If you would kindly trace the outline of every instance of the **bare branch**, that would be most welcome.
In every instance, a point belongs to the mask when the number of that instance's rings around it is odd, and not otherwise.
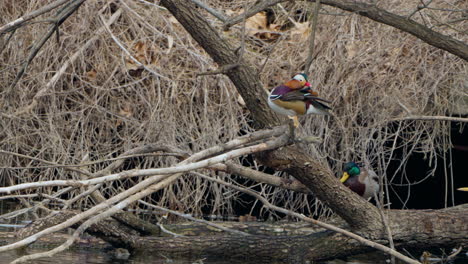
[[[165,168],[149,169],[127,171],[110,175],[87,180],[73,181],[75,180],[57,180],[38,182],[20,184],[7,187],[0,187],[0,193],[11,193],[11,192],[25,189],[49,186],[69,186],[80,187],[98,184],[106,182],[141,176],[162,175],[180,173],[202,168],[208,167],[215,164],[224,162],[231,159],[245,155],[277,148],[286,144],[287,140],[287,136],[282,136],[277,139],[268,141],[267,142],[240,149],[233,150],[217,156],[204,160],[198,162]]]
[[[426,4],[423,0],[421,0],[421,4],[417,6],[417,7],[412,13],[407,16],[408,19],[411,19],[412,16],[418,12],[419,12],[424,9],[428,7],[433,0],[429,0]]]
[[[36,56],[40,50],[47,41],[63,22],[77,10],[85,0],[75,0],[77,1],[72,1],[59,12],[53,19],[53,24],[48,29],[47,33],[45,33],[43,37],[37,41],[35,43],[28,57],[17,74],[14,81],[10,86],[10,90],[13,89],[24,74],[28,66],[31,62]]]
[[[26,22],[34,18],[50,11],[56,8],[65,3],[71,1],[69,0],[58,0],[54,2],[42,7],[27,14],[19,18],[0,27],[0,35],[4,34],[11,31],[15,30]]]
[[[227,21],[227,17],[219,11],[214,9],[210,7],[206,4],[204,3],[200,0],[192,0],[196,5],[204,9],[218,19],[223,22],[225,22]]]
[[[148,67],[144,64],[136,59],[124,46],[119,40],[112,32],[108,25],[105,23],[104,19],[101,14],[100,18],[104,26],[104,27],[114,41],[131,60],[140,67],[144,68],[147,71],[158,77],[168,80],[170,79],[165,76],[159,73]]]
[[[75,52],[68,60],[64,62],[60,68],[42,89],[37,92],[34,96],[31,103],[23,109],[20,109],[14,114],[19,115],[26,114],[36,107],[40,98],[45,95],[51,88],[55,86],[60,77],[64,74],[67,69],[78,57],[82,55],[85,50],[89,48],[92,44],[100,38],[102,33],[106,30],[103,26],[100,29],[93,33],[93,37],[86,41],[86,43],[80,47],[80,49]],[[108,26],[112,24],[120,17],[122,10],[118,9],[104,24]]]
[[[375,21],[386,24],[406,32],[420,39],[433,46],[447,51],[465,60],[468,60],[468,45],[449,36],[444,35],[432,30],[427,27],[405,17],[394,14],[378,7],[372,4],[368,4],[360,2],[345,0],[341,1],[335,0],[322,0],[321,3],[327,5],[342,9],[350,12],[354,12],[358,14],[369,18]],[[242,21],[242,19],[250,17],[263,10],[269,7],[277,4],[286,0],[264,0],[254,7],[234,18],[229,19],[225,24],[225,29]],[[316,2],[316,0],[307,0],[311,2]]]
[[[311,194],[311,191],[307,187],[300,182],[294,179],[288,179],[275,176],[268,174],[246,167],[236,164],[232,162],[226,162],[226,166],[221,164],[215,166],[221,167],[225,166],[225,170],[229,173],[234,174],[253,180],[257,182],[265,183],[270,185],[291,190],[298,192]]]
[[[410,20],[405,17],[394,14],[371,4],[360,2],[345,0],[322,0],[322,3],[328,5],[332,6],[364,16],[378,22],[383,23],[396,28],[408,33],[420,39],[433,46],[449,52],[467,61],[468,61],[468,45],[463,42],[446,35],[444,35],[432,30],[427,27],[412,20]],[[315,0],[308,0],[311,2],[315,2]]]
[[[457,117],[443,116],[408,116],[406,117],[396,118],[388,120],[387,122],[402,121],[418,120],[425,121],[446,121],[457,122],[468,123],[468,118]]]
[[[306,74],[310,74],[310,68],[312,64],[314,58],[315,42],[315,38],[318,19],[320,7],[320,0],[316,0],[314,10],[311,27],[311,31],[309,43],[309,51],[305,66],[304,71]]]
[[[192,215],[182,213],[172,210],[158,206],[139,200],[138,202],[145,205],[158,210],[173,214],[192,221],[205,224],[216,228],[227,232],[244,236],[251,236],[248,233],[236,230],[216,224],[212,222],[201,219],[198,219],[191,216]],[[196,175],[199,173],[192,173]]]

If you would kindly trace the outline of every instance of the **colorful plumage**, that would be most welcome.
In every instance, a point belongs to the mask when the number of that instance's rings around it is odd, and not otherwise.
[[[323,102],[330,103],[329,101],[318,97],[318,93],[314,92],[310,87],[310,83],[308,82],[308,78],[306,74],[301,73],[295,75],[292,79],[285,83],[274,88],[271,92],[268,99],[268,103],[271,109],[276,112],[293,118],[295,126],[298,127],[297,115],[314,114],[325,115],[329,115],[328,111],[330,107]]]
[[[379,189],[379,180],[377,175],[373,170],[363,168],[359,166],[353,162],[349,162],[344,165],[344,170],[342,178],[340,180],[343,184],[359,195],[366,199],[373,197],[374,193],[378,193]]]

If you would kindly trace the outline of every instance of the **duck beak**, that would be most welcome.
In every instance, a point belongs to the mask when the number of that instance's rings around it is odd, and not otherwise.
[[[346,172],[344,172],[342,178],[341,176],[340,182],[344,183],[349,178],[349,174]]]
[[[468,187],[463,187],[461,188],[456,189],[460,191],[464,191],[468,192]]]
[[[306,82],[304,86],[309,87],[312,85],[308,82]]]

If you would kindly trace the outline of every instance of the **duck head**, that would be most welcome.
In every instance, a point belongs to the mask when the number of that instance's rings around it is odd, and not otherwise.
[[[344,185],[348,187],[354,192],[366,199],[373,197],[379,190],[379,177],[375,172],[368,168],[364,168],[356,163],[352,162],[345,163],[343,175],[340,180]]]
[[[343,183],[347,181],[350,177],[354,177],[359,175],[361,172],[361,170],[357,164],[353,162],[349,162],[345,164],[343,170],[344,170],[343,175],[340,180]]]
[[[308,81],[308,77],[307,75],[303,73],[299,73],[299,74],[294,75],[294,77],[283,85],[287,86],[292,89],[301,89],[305,87],[309,87],[311,86],[309,82]]]

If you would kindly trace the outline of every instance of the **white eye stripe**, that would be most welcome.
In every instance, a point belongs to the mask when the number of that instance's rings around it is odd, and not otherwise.
[[[297,75],[296,75],[292,78],[295,80],[301,81],[301,82],[305,81],[305,79],[303,75],[299,74]]]

